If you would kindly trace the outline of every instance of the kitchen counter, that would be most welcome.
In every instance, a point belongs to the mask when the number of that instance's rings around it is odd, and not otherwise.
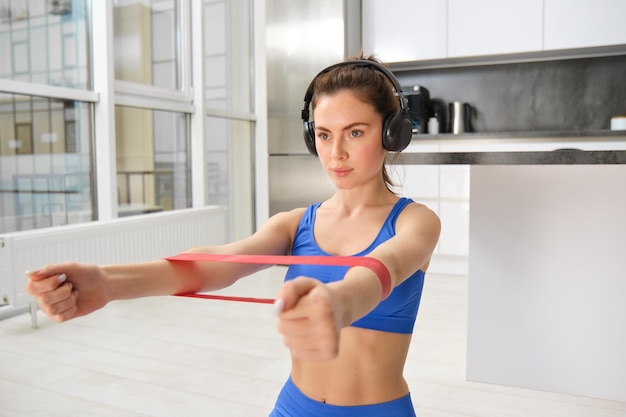
[[[567,132],[505,134],[415,135],[407,150],[389,157],[389,163],[401,165],[430,165],[407,171],[406,183],[417,183],[419,192],[429,193],[427,173],[436,172],[438,181],[434,187],[439,190],[450,190],[459,165],[467,165],[469,183],[457,185],[469,189],[468,239],[468,292],[467,380],[626,402],[626,358],[623,354],[626,349],[626,307],[621,296],[626,293],[624,252],[626,237],[626,132],[585,132],[573,137]],[[449,217],[451,202],[434,205],[442,219],[442,236],[465,237]]]
[[[552,151],[520,152],[436,152],[416,153],[410,152],[404,153],[402,159],[391,163],[412,164],[439,165],[456,164],[469,165],[555,165],[578,164],[582,165],[597,164],[626,164],[626,150],[616,151],[585,151],[574,149],[563,149]]]
[[[545,132],[510,134],[496,134],[474,133],[458,135],[415,135],[409,147],[395,160],[389,160],[395,164],[414,164],[435,165],[456,164],[479,165],[583,165],[626,164],[626,132],[594,131],[572,137],[570,132]]]

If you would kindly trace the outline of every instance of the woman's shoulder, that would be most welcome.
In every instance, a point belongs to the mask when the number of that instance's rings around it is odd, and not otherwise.
[[[307,207],[298,207],[300,208],[296,208],[285,211],[280,212],[274,215],[274,217],[278,217],[284,220],[290,221],[299,220],[304,214],[308,209]]]
[[[408,199],[403,199],[406,203],[398,218],[398,222],[412,223],[417,222],[423,226],[425,223],[438,228],[440,227],[440,220],[438,215],[430,208],[425,204]]]
[[[396,203],[397,204],[402,204],[405,208],[404,212],[408,210],[413,211],[429,211],[434,213],[426,204],[422,203],[411,198],[405,197],[400,197]]]
[[[296,227],[307,210],[309,208],[303,207],[279,212],[271,216],[265,224],[269,226],[280,227],[285,227],[289,229],[292,229]]]
[[[281,253],[288,250],[292,243],[300,220],[307,208],[298,208],[290,210],[276,213],[263,223],[259,228],[249,239],[259,245],[260,251],[264,251],[269,249],[274,253]],[[277,251],[270,248],[281,248]]]

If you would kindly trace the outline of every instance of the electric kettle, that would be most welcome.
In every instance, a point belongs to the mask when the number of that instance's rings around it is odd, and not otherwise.
[[[473,131],[472,125],[473,109],[469,103],[464,103],[456,101],[448,104],[448,122],[449,124],[448,131],[453,134],[459,134]]]

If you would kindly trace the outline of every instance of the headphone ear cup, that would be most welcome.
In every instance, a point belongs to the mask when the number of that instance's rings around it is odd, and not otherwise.
[[[386,118],[383,124],[383,129],[382,140],[384,149],[395,152],[399,152],[405,149],[409,144],[412,138],[412,121],[406,110],[404,110]]]
[[[304,121],[303,124],[303,134],[306,146],[309,152],[314,156],[318,156],[315,144],[315,135],[314,122]]]

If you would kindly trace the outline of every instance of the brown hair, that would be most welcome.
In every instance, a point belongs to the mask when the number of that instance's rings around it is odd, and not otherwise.
[[[350,90],[363,102],[372,104],[375,110],[381,117],[383,121],[388,117],[400,111],[400,104],[391,81],[378,69],[373,66],[359,65],[352,66],[348,65],[336,67],[318,76],[312,85],[314,93],[311,102],[311,109],[315,109],[319,96],[326,95],[332,95],[342,90]],[[384,163],[382,172],[384,183],[389,191],[395,186],[387,172],[386,166]],[[347,61],[360,60],[368,60],[381,64],[381,62],[372,55],[365,57],[361,55],[347,59]],[[382,130],[381,132],[381,147],[382,145]]]

